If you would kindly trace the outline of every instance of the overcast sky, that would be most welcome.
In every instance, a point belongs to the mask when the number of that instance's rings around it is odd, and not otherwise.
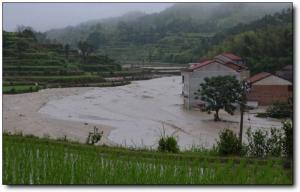
[[[173,3],[3,3],[3,26],[4,30],[9,31],[15,31],[18,25],[30,26],[34,28],[35,30],[44,32],[44,31],[55,28],[60,28],[65,27],[71,25],[75,25],[88,20],[105,18],[119,16],[131,11],[141,11],[146,13],[150,13],[159,12],[166,8],[171,6]]]

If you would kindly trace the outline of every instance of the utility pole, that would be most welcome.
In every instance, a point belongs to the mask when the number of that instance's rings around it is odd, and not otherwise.
[[[242,140],[243,128],[243,119],[245,107],[245,102],[244,104],[245,100],[245,92],[246,91],[242,90],[242,100],[240,106],[240,114],[241,112],[240,121],[240,125],[239,140],[240,144],[242,144]]]
[[[242,89],[240,105],[240,111],[241,115],[240,120],[240,124],[239,141],[242,146],[243,125],[243,119],[244,113],[246,106],[246,101],[247,103],[246,98],[247,100],[246,96],[248,92],[249,92],[251,87],[250,88],[250,84],[246,81],[243,81],[242,84]]]

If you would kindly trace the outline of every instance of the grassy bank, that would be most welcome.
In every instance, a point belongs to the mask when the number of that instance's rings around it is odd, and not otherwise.
[[[34,92],[38,91],[41,87],[37,86],[30,84],[32,85],[17,85],[7,86],[3,86],[3,91],[2,89],[3,94],[16,94],[21,93]]]
[[[121,81],[119,82],[109,82],[97,83],[93,83],[79,84],[81,83],[75,84],[70,84],[66,83],[58,84],[60,83],[55,83],[44,85],[37,86],[33,85],[19,85],[7,86],[3,86],[3,94],[18,94],[22,93],[35,92],[41,89],[50,88],[59,88],[78,87],[110,87],[121,86],[126,85],[131,83],[128,81]]]
[[[3,183],[6,184],[292,184],[292,177],[291,170],[287,170],[283,169],[281,160],[264,160],[233,157],[204,156],[203,154],[195,152],[182,152],[178,154],[162,153],[154,151],[133,150],[100,146],[95,146],[45,139],[12,135],[3,135]]]
[[[113,75],[105,74],[103,73],[101,76],[97,75],[92,75],[90,72],[84,75],[72,76],[17,76],[5,77],[3,83],[3,94],[15,94],[33,92],[37,91],[40,89],[50,88],[73,87],[109,87],[120,86],[130,84],[130,81],[141,80],[147,80],[153,77],[151,74],[141,74],[143,73],[137,74],[129,72],[125,73],[133,76],[120,76],[124,80],[114,81],[110,81],[103,77],[113,77],[116,75],[122,73],[114,73]],[[34,85],[38,84],[39,86]]]

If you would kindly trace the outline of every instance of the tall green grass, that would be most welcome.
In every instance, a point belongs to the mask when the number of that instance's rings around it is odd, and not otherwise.
[[[104,147],[98,147],[80,144],[44,139],[31,138],[19,136],[3,135],[3,183],[6,184],[292,184],[292,177],[291,171],[282,169],[281,163],[274,161],[270,161],[264,162],[256,160],[241,159],[237,162],[232,157],[223,162],[222,158],[215,157],[214,161],[208,158],[182,153],[176,154],[162,153],[151,151],[133,151],[125,149]]]
[[[38,86],[36,86],[32,84],[30,85],[17,85],[7,86],[3,86],[3,88],[2,92],[5,94],[15,94],[20,93],[35,92],[39,90],[41,88]]]

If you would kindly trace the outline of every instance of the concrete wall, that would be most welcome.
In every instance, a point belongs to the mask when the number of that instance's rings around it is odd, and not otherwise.
[[[189,98],[189,86],[190,82],[189,84],[190,78],[190,72],[183,72],[181,73],[183,82],[182,82],[183,84],[182,91],[184,106],[189,106],[189,101],[188,96]]]
[[[288,102],[288,98],[293,96],[293,93],[291,87],[293,85],[253,85],[251,91],[247,96],[247,100],[251,101],[255,101],[259,103],[257,104],[263,106],[270,105],[276,101],[283,102]]]
[[[248,94],[247,99],[250,101],[257,101],[259,106],[260,105],[264,106],[266,105],[270,105],[275,102],[277,101],[282,102],[288,102],[288,97],[292,97],[293,93],[292,88],[292,83],[286,80],[273,75],[270,76],[252,84],[251,92]]]
[[[240,72],[241,80],[244,80],[249,78],[250,76],[250,71],[248,70],[244,70]]]

